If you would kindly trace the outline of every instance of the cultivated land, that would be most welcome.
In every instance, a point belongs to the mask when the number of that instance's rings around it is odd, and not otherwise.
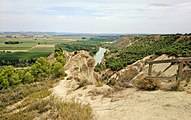
[[[11,35],[11,36],[0,38],[0,66],[5,65],[12,65],[16,66],[18,65],[12,63],[15,62],[19,64],[23,64],[18,66],[26,66],[25,65],[26,62],[20,62],[18,61],[22,59],[29,60],[34,59],[34,60],[40,57],[46,57],[53,53],[55,46],[56,45],[60,43],[65,43],[79,40],[83,37],[79,36],[55,36],[51,35],[47,36],[40,35],[42,36],[26,36],[18,35],[16,38],[15,36],[17,35]],[[5,44],[5,42],[9,42],[10,41],[19,41],[19,44]],[[30,64],[34,63],[32,62],[28,63]],[[5,63],[4,61],[5,59]]]
[[[6,50],[4,51],[12,51],[14,52],[21,51],[19,52],[24,51],[22,52],[30,51],[34,48],[33,47],[37,46],[38,48],[40,47],[36,45],[46,45],[42,47],[44,49],[46,47],[50,48],[50,45],[52,45],[51,47],[55,47],[53,46],[59,43],[65,42],[69,42],[74,41],[81,39],[81,37],[79,36],[50,36],[52,37],[37,38],[33,37],[27,38],[0,38],[0,50],[2,51]],[[21,43],[19,44],[5,44],[6,41],[18,41]],[[48,49],[47,51],[49,51]],[[39,50],[40,52],[40,49]]]

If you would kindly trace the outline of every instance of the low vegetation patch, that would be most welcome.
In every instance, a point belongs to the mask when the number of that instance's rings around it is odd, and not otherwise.
[[[53,87],[54,87],[55,84],[58,83],[59,80],[46,80],[42,82],[31,83],[33,84],[27,84],[23,86],[12,87],[7,89],[1,90],[0,91],[0,113],[2,113],[6,108],[6,107],[14,104],[28,97],[31,98],[38,96],[48,96],[49,94],[48,90]],[[26,101],[29,101],[29,99],[26,99]]]
[[[90,120],[93,118],[93,114],[92,109],[89,104],[82,104],[73,100],[69,101],[61,101],[56,98],[52,97],[50,97],[39,101],[37,101],[29,105],[24,109],[19,111],[19,112],[7,114],[0,116],[0,119],[5,120],[12,120],[15,118],[19,119],[20,120],[26,120],[39,119],[43,119],[62,120]]]
[[[104,83],[100,82],[102,81],[97,81],[95,84],[96,87],[102,87]]]
[[[158,80],[151,80],[143,78],[143,79],[136,80],[134,84],[137,89],[144,90],[154,90],[159,89],[160,85],[160,81]]]
[[[109,85],[114,86],[116,84],[116,80],[114,79],[109,79],[107,83]]]

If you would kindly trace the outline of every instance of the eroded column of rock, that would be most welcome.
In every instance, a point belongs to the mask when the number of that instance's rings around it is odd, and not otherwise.
[[[78,82],[84,82],[91,83],[95,83],[96,79],[95,81],[94,72],[94,67],[95,61],[93,57],[88,54],[89,53],[84,51],[80,51],[71,56],[69,60],[64,67],[67,73],[68,73],[68,77],[67,78],[68,80],[73,79],[77,81]]]

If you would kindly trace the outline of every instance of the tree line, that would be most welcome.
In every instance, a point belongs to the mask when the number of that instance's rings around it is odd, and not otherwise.
[[[5,44],[19,44],[23,42],[15,41],[6,41]]]
[[[1,68],[0,69],[0,89],[4,89],[8,88],[12,86],[18,86],[22,85],[27,84],[38,81],[42,81],[46,79],[53,79],[61,77],[65,77],[67,75],[63,67],[65,63],[64,57],[62,53],[62,51],[60,48],[55,50],[54,54],[57,60],[52,63],[49,62],[47,58],[43,57],[38,58],[34,64],[28,69],[17,69],[12,66],[5,66]]]

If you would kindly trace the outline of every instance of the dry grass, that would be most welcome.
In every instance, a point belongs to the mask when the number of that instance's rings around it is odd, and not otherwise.
[[[32,103],[42,99],[50,95],[50,93],[49,89],[53,87],[54,87],[54,85],[58,83],[59,80],[46,80],[46,81],[30,84],[18,87],[13,88],[13,87],[10,88],[5,90],[1,90],[0,93],[0,120],[2,115],[12,113],[10,112],[17,111],[18,109],[22,109]]]
[[[96,87],[102,87],[103,85],[104,84],[100,81],[97,81],[95,84]]]
[[[155,90],[160,88],[160,81],[158,80],[149,80],[144,78],[142,79],[136,80],[134,84],[137,89],[144,90]]]
[[[69,101],[61,101],[54,97],[49,97],[49,98],[39,101],[33,103],[25,108],[25,109],[13,114],[8,114],[1,116],[0,115],[0,119],[5,120],[13,120],[16,118],[19,120],[23,120],[42,119],[47,120],[45,119],[56,120],[90,120],[94,117],[93,116],[92,110],[89,104],[85,105],[80,103],[73,100]]]
[[[176,82],[177,81],[169,83],[168,83],[161,85],[160,89],[164,91],[179,91],[179,89],[180,91],[179,86]]]
[[[13,88],[13,87],[8,89],[2,90],[0,92],[0,113],[1,111],[1,110],[8,106],[18,102],[19,101],[34,93],[50,89],[51,88],[57,83],[58,83],[59,80],[46,80],[46,81],[34,83],[33,84],[29,84],[22,86]]]
[[[20,87],[12,88],[5,90],[0,91],[0,120],[16,120],[14,119],[23,120],[30,120],[37,119],[44,120],[48,119],[53,120],[89,120],[93,118],[93,115],[92,110],[89,104],[85,105],[80,103],[73,100],[69,101],[61,101],[57,98],[51,96],[51,91],[48,90],[53,87],[57,84],[59,80],[47,80],[47,81],[31,84],[24,86]]]

